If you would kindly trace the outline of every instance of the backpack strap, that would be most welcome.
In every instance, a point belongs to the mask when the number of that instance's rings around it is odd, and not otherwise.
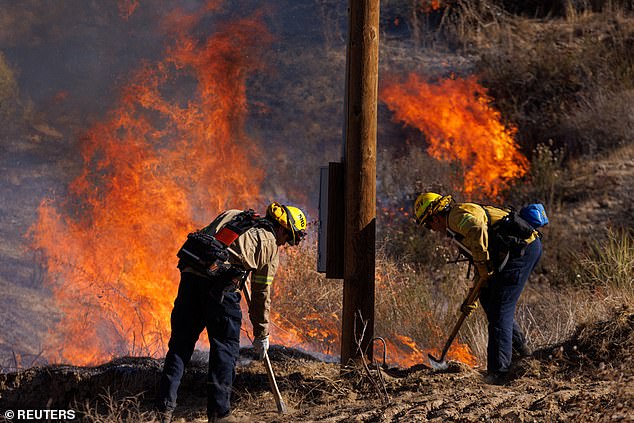
[[[487,226],[488,228],[492,228],[494,229],[498,227],[501,221],[511,213],[515,211],[512,207],[505,207],[503,208],[491,206],[487,206],[480,204],[478,204],[483,210],[485,214],[487,221]],[[491,216],[488,210],[487,211],[487,207],[492,207],[502,211],[506,213],[507,214],[497,221],[498,222],[493,223]]]
[[[487,226],[489,229],[492,225],[492,220],[489,212],[484,205],[480,205],[484,212],[487,220]]]
[[[209,276],[221,281],[226,285],[220,298],[221,302],[226,290],[232,290],[243,287],[251,269],[245,269],[241,263],[237,263],[230,259],[237,258],[239,262],[240,256],[229,247],[235,242],[238,237],[254,227],[259,227],[274,231],[274,224],[266,218],[262,218],[251,209],[238,214],[223,226],[216,234],[212,235],[201,230],[189,234],[186,241],[177,253],[179,260],[178,267],[181,271],[190,268],[201,274]]]
[[[458,263],[463,261],[467,261],[468,265],[466,278],[469,279],[470,278],[471,270],[473,263],[473,259],[472,254],[469,248],[461,242],[463,236],[450,229],[447,225],[446,231],[447,235],[456,245],[458,249],[458,255],[455,260],[447,261],[447,263]],[[465,259],[460,259],[461,255],[465,257]]]
[[[249,209],[242,212],[237,215],[220,229],[214,236],[219,241],[228,247],[240,236],[249,230],[255,227],[258,227],[273,231],[273,224],[270,220],[260,217],[253,209]]]
[[[492,220],[489,212],[485,206],[478,204],[483,210],[485,214],[487,220],[488,236],[488,241],[490,246],[492,238],[491,229],[495,230],[495,227],[501,220],[492,225]],[[495,269],[496,272],[500,272],[506,265],[510,257],[510,251],[507,250],[503,258],[500,263]]]

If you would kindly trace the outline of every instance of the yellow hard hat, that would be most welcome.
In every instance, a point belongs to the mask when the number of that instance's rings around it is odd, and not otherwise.
[[[421,193],[417,198],[414,205],[414,213],[416,217],[416,222],[420,225],[424,224],[431,216],[444,210],[448,207],[452,199],[451,195],[443,196],[439,194],[431,192]]]
[[[267,216],[289,231],[291,238],[288,243],[292,245],[297,245],[305,235],[305,230],[307,226],[307,220],[305,215],[302,210],[296,207],[292,206],[281,205],[280,203],[274,202],[267,207]]]

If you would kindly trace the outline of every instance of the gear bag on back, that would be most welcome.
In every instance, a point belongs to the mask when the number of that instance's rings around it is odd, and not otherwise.
[[[489,212],[483,206],[487,219],[489,238],[489,244],[498,255],[503,256],[507,252],[516,255],[522,256],[525,249],[528,244],[526,240],[532,236],[536,229],[512,209],[506,209],[509,213],[494,223],[493,224]]]
[[[253,210],[249,209],[238,214],[213,235],[203,229],[188,234],[187,239],[178,252],[179,261],[178,268],[182,271],[185,267],[190,267],[198,272],[205,274],[211,277],[226,277],[229,281],[243,276],[246,271],[239,266],[228,262],[230,257],[229,246],[241,235],[250,229],[256,227],[272,228],[272,223],[261,217]]]

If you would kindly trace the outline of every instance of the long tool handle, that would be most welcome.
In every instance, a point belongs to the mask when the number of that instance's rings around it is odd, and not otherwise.
[[[272,366],[267,352],[265,352],[263,360],[264,362],[271,388],[277,407],[278,412],[281,414],[286,414],[287,408],[277,384]],[[243,286],[243,291],[245,299],[249,308],[251,304],[251,299],[250,292],[246,283]]]
[[[461,327],[467,316],[464,312],[461,311],[461,314],[450,335],[446,342],[439,359],[434,361],[439,363],[443,363],[446,355],[454,340],[458,332]],[[473,287],[470,291],[465,301],[466,304],[472,304],[478,299],[480,291],[487,279],[479,277],[477,281]]]
[[[269,353],[265,353],[264,358],[264,362],[271,387],[272,392],[276,403],[277,409],[280,414],[284,414],[287,412],[287,408],[279,390],[268,354]]]
[[[448,339],[445,344],[440,357],[437,361],[441,363],[445,361],[445,357],[455,338],[467,316],[463,312],[454,327]]]

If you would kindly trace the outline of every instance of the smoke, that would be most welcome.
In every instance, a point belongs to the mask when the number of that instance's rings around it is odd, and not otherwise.
[[[181,11],[185,14],[196,13],[201,17],[192,33],[202,39],[223,22],[229,23],[256,11],[275,39],[266,54],[266,63],[262,71],[252,75],[248,83],[248,111],[247,130],[270,150],[258,164],[270,173],[264,190],[281,201],[309,203],[308,209],[316,210],[318,191],[317,170],[308,172],[305,162],[324,164],[340,158],[341,144],[345,47],[340,32],[331,28],[345,17],[345,7],[334,8],[325,2],[282,0],[264,4],[254,0],[243,0],[230,2],[191,0],[146,2],[131,0],[111,2],[87,2],[82,0],[48,1],[27,0],[4,5],[0,10],[0,50],[14,70],[23,101],[28,107],[28,119],[44,122],[62,134],[66,143],[73,144],[84,131],[116,106],[117,94],[130,80],[130,74],[144,63],[155,63],[160,57],[164,48],[173,38],[174,21]],[[342,49],[335,55],[324,50],[324,42],[335,37]]]

